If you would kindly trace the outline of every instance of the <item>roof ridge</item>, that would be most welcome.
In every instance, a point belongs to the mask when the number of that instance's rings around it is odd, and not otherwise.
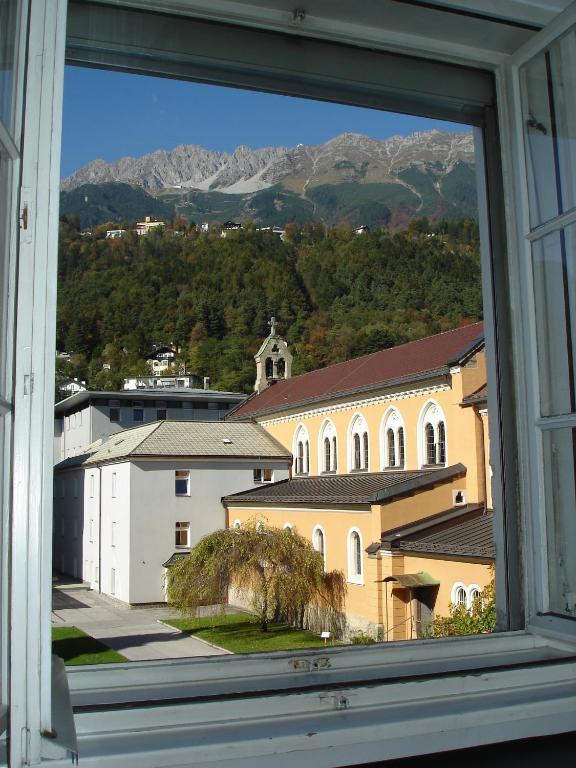
[[[150,425],[141,425],[139,428],[151,426],[153,427],[144,437],[125,454],[127,456],[131,456],[136,449],[141,447],[145,441],[149,439],[161,426],[166,421],[160,420],[156,422],[151,422]],[[117,434],[122,434],[120,433],[114,433]]]

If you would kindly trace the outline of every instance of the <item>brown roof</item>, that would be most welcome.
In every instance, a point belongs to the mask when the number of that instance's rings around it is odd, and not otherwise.
[[[352,473],[344,475],[327,475],[293,478],[224,497],[222,501],[229,506],[244,503],[302,504],[307,503],[339,505],[384,503],[394,498],[432,487],[437,484],[447,482],[455,477],[466,474],[466,467],[460,463],[452,466],[437,469],[392,471],[373,473]]]
[[[495,555],[493,512],[485,510],[483,505],[467,505],[460,508],[455,508],[383,533],[381,542],[368,546],[368,552],[374,552],[380,549],[399,550],[406,552],[428,554],[440,554],[494,559]]]
[[[241,419],[282,410],[303,404],[332,399],[346,394],[359,392],[420,379],[428,376],[448,373],[449,367],[456,364],[483,343],[483,324],[480,322],[350,360],[277,382],[260,393],[254,395],[228,414],[227,419]]]
[[[463,398],[461,405],[463,406],[484,405],[487,403],[487,384],[485,384],[474,392],[470,394]]]

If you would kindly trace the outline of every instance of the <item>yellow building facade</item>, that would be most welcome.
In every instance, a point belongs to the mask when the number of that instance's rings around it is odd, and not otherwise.
[[[249,520],[260,520],[276,527],[292,526],[323,552],[326,570],[341,569],[347,577],[348,587],[345,610],[349,628],[363,630],[382,639],[406,639],[422,635],[432,614],[448,615],[450,603],[468,601],[490,581],[491,546],[477,547],[469,532],[492,506],[487,458],[489,441],[485,397],[486,372],[481,323],[282,381],[252,397],[228,417],[234,419],[254,419],[293,454],[292,479],[281,484],[271,481],[252,491],[225,499],[229,526],[245,524]],[[389,531],[398,531],[403,549],[383,545]],[[492,523],[481,519],[483,530]],[[408,575],[426,574],[411,581]]]

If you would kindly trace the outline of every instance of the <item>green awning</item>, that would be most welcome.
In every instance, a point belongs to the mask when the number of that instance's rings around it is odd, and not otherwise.
[[[396,582],[399,586],[410,589],[424,587],[432,587],[439,586],[440,582],[432,577],[428,572],[419,572],[415,574],[405,574],[387,577],[381,581],[386,582]]]

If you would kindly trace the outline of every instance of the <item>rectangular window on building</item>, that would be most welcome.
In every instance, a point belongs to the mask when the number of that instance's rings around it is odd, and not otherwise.
[[[116,526],[116,522],[112,520],[111,527],[111,546],[115,548],[117,541]]]
[[[94,475],[90,473],[89,480],[89,492],[90,498],[94,498]]]
[[[157,420],[166,420],[167,416],[167,412],[166,408],[160,408],[158,409],[157,410]]]
[[[109,416],[110,422],[115,422],[113,423],[119,422],[120,418],[120,409],[116,407],[110,407],[109,412]]]
[[[190,496],[190,470],[175,470],[175,496]]]
[[[117,494],[117,477],[116,473],[112,473],[111,480],[111,494],[112,498],[116,498]]]
[[[144,420],[144,412],[143,408],[138,407],[133,409],[133,421],[136,422],[143,422]]]
[[[116,590],[116,569],[112,568],[110,574],[110,593],[115,596]]]
[[[93,519],[89,519],[89,542],[93,544],[93,533],[94,523]]]
[[[186,548],[190,546],[190,523],[185,521],[181,522],[176,522],[175,531],[175,546],[178,547],[186,547]]]
[[[258,468],[253,471],[254,482],[260,483],[261,482],[272,482],[273,478],[273,470],[270,468]]]

